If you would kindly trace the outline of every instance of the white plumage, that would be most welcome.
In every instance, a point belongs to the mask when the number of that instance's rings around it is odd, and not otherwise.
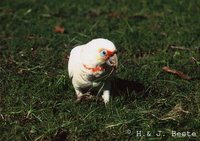
[[[106,39],[99,38],[91,41],[86,44],[78,46],[72,49],[70,55],[68,65],[68,69],[69,77],[70,77],[77,96],[77,101],[80,101],[82,97],[90,92],[90,90],[94,90],[95,89],[100,92],[100,91],[103,92],[102,98],[103,98],[105,105],[108,101],[109,103],[110,93],[110,79],[112,75],[115,71],[118,64],[118,62],[116,54],[117,51],[115,45],[110,41]]]

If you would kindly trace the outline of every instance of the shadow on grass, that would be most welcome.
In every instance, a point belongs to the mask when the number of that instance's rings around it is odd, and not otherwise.
[[[137,97],[146,97],[148,95],[146,91],[145,86],[141,83],[137,81],[123,79],[119,78],[115,78],[112,83],[112,96],[115,97],[121,97],[121,96],[125,98],[126,99],[133,99]]]
[[[122,98],[126,101],[130,101],[135,99],[136,98],[143,98],[148,96],[148,92],[143,84],[139,82],[135,81],[129,80],[118,78],[114,78],[111,83],[112,83],[111,88],[111,96],[112,98],[119,97],[124,97]],[[95,101],[102,104],[103,100],[101,97],[102,92],[100,95],[99,95],[97,90],[90,90],[89,95],[90,96],[86,95],[82,97],[81,101],[79,101],[76,103],[84,102],[88,103],[88,101]]]

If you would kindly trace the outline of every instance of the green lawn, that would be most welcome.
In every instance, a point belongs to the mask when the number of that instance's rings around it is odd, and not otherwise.
[[[147,0],[107,1],[105,0],[93,2],[89,0],[82,1],[66,0],[15,0],[0,0],[0,141],[27,140],[44,141],[55,140],[53,141],[71,140],[133,140],[148,141],[160,140],[164,141],[179,140],[198,140],[200,137],[200,82],[198,78],[200,77],[200,0]],[[86,43],[91,40],[99,37],[106,38],[114,42],[118,50],[119,65],[117,76],[122,79],[140,83],[145,86],[142,93],[132,92],[127,91],[121,92],[121,96],[117,96],[113,97],[107,109],[102,102],[93,101],[83,102],[79,104],[75,103],[75,93],[68,75],[67,68],[68,56],[71,50],[74,46]],[[197,79],[189,80],[185,80],[175,75],[162,71],[163,66],[168,66],[172,68],[183,72],[191,77],[198,77]],[[187,132],[194,132],[194,137],[176,137],[172,136],[172,131]],[[54,32],[54,27],[59,24],[65,28],[65,33],[58,33]],[[162,136],[155,136],[160,131],[162,131]],[[144,136],[136,135],[141,131]],[[151,132],[151,136],[147,136],[148,132]]]

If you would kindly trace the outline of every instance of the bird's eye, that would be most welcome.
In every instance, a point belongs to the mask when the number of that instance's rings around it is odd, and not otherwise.
[[[106,50],[102,50],[100,53],[101,56],[104,57],[107,55],[107,51]]]

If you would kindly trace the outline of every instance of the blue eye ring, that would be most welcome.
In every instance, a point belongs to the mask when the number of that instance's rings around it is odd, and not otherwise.
[[[107,56],[107,51],[106,50],[102,50],[100,53],[101,56],[103,57]]]

